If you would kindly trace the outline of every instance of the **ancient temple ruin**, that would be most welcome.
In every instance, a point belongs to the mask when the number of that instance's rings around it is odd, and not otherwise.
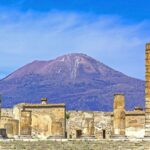
[[[123,94],[117,94],[115,95],[114,96],[114,111],[112,112],[103,112],[93,111],[89,112],[79,111],[72,111],[66,112],[69,114],[69,118],[67,121],[67,131],[69,135],[68,137],[75,138],[86,138],[84,137],[91,138],[101,139],[122,138],[144,138],[145,132],[145,113],[142,108],[138,107],[137,107],[132,111],[126,111],[125,108],[125,98]],[[89,131],[93,131],[94,132],[89,132]],[[79,134],[79,130],[81,134]],[[91,121],[92,123],[89,122]],[[91,124],[93,125],[88,125]]]
[[[7,136],[10,137],[18,137],[22,138],[25,137],[32,138],[30,137],[35,137],[44,138],[42,137],[50,138],[54,137],[61,138],[65,138],[66,125],[65,118],[65,105],[63,104],[47,104],[47,100],[46,98],[42,98],[40,104],[32,104],[22,103],[15,106],[14,107],[11,111],[8,109],[4,109],[4,111],[2,115],[1,114],[0,127],[2,129],[6,129]]]
[[[37,104],[22,103],[16,105],[11,109],[4,109],[0,107],[0,134],[2,137],[15,138],[58,138],[79,139],[83,138],[98,139],[124,138],[141,138],[150,137],[150,42],[146,46],[146,74],[145,97],[145,110],[139,107],[135,107],[135,109],[131,111],[125,111],[125,104],[126,102],[124,93],[119,93],[114,95],[114,99],[113,112],[88,111],[66,111],[65,104],[48,104],[46,98],[41,98],[41,103]],[[1,97],[0,100],[1,103]]]
[[[22,103],[17,105],[15,105],[13,109],[1,109],[0,131],[6,132],[8,138],[69,138],[74,139],[79,138],[77,139],[83,138],[98,139],[123,138],[128,138],[132,137],[139,138],[143,138],[145,134],[145,112],[141,108],[137,107],[132,111],[125,111],[125,98],[123,94],[116,94],[114,97],[114,112],[85,111],[66,111],[64,104],[47,104],[46,99],[42,99],[42,103],[38,104],[26,104]]]

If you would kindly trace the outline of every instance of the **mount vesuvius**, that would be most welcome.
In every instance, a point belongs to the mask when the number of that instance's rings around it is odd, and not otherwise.
[[[47,97],[50,103],[66,103],[67,109],[78,110],[95,110],[108,111],[112,110],[113,104],[113,98],[114,94],[119,93],[125,94],[126,102],[126,108],[131,109],[135,106],[144,106],[144,86],[145,82],[141,80],[130,77],[109,67],[102,63],[86,55],[82,54],[74,53],[75,54],[70,54],[59,57],[53,60],[47,61],[35,61],[26,65],[19,69],[14,72],[0,81],[0,92],[4,98],[2,103],[3,107],[12,107],[14,104],[22,102],[39,103],[41,97]]]

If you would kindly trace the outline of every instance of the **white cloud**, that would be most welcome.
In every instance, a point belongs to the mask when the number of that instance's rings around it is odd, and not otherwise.
[[[0,72],[10,73],[22,65],[34,60],[41,59],[45,59],[49,60],[66,53],[78,52],[87,54],[98,59],[99,60],[112,67],[129,75],[141,78],[145,77],[144,76],[144,44],[148,41],[150,37],[146,31],[148,31],[149,22],[142,22],[134,24],[130,24],[118,17],[114,16],[96,16],[88,14],[82,14],[62,12],[37,13],[33,12],[22,13],[20,12],[10,12],[2,11],[0,14],[0,61],[1,59],[0,68]]]

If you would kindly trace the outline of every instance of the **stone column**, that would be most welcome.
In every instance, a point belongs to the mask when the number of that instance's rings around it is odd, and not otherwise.
[[[0,94],[0,127],[1,125],[1,106],[2,108],[1,103],[2,99]],[[0,131],[0,138],[2,138],[2,133]]]
[[[92,137],[94,137],[94,118],[89,122],[88,126],[89,130],[88,133],[89,131],[89,136]]]
[[[146,77],[145,92],[145,137],[150,137],[150,43],[147,43],[146,46],[146,74],[145,78]]]
[[[1,112],[2,104],[1,106],[2,100],[1,94],[0,96],[0,121],[1,119]]]
[[[121,136],[119,137],[123,136],[121,137],[125,136],[125,102],[124,98],[125,99],[123,94],[117,94],[115,95],[114,96],[114,111],[113,126],[113,132],[114,136],[119,136],[117,137]]]
[[[90,138],[94,137],[94,118],[87,118],[82,122],[83,134],[82,132],[82,137],[87,137],[89,138],[92,137]]]
[[[31,119],[32,121],[31,116],[31,111],[23,111],[25,110],[21,111],[20,127],[20,135],[23,136],[31,136]]]

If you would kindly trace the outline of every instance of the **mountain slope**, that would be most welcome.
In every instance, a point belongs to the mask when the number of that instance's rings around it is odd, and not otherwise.
[[[31,63],[24,66],[0,81],[0,91],[4,97],[3,106],[6,107],[11,107],[15,104],[21,102],[30,102],[35,103],[39,102],[41,97],[48,97],[50,103],[65,102],[68,109],[87,110],[103,110],[105,111],[112,110],[113,102],[113,95],[116,93],[124,93],[126,96],[126,106],[128,110],[138,105],[144,106],[144,81],[129,77],[119,72],[114,70],[100,62],[99,62],[88,56],[83,54],[70,54],[59,57],[54,60],[48,61],[35,61]]]

